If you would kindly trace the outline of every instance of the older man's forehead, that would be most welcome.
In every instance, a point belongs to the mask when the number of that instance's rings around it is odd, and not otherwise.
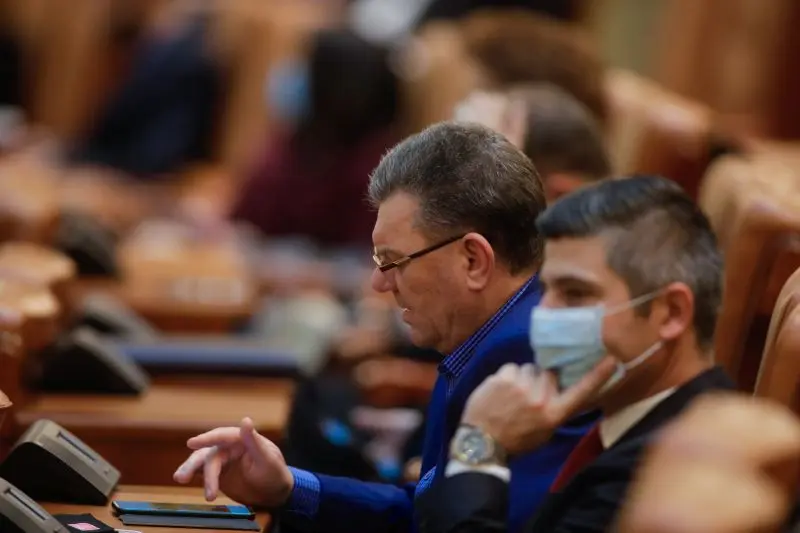
[[[383,246],[391,239],[395,238],[399,235],[409,234],[413,232],[419,204],[417,199],[411,195],[400,192],[392,195],[379,206],[375,225],[372,236],[376,247]]]

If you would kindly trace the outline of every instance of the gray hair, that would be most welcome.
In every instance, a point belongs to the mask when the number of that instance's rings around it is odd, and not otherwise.
[[[461,232],[477,232],[487,239],[497,255],[513,274],[539,266],[543,252],[543,241],[536,227],[536,219],[546,206],[542,184],[532,162],[518,149],[501,135],[478,124],[443,122],[407,138],[386,154],[372,175],[368,192],[370,201],[377,207],[395,193],[404,192],[416,197],[420,203],[417,225],[429,240],[446,238]]]

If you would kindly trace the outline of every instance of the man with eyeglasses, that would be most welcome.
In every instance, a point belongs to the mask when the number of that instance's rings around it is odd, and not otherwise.
[[[386,155],[372,175],[368,195],[378,211],[373,237],[376,266],[371,278],[374,290],[394,295],[413,343],[443,353],[440,372],[429,406],[422,464],[423,476],[418,484],[398,487],[315,474],[287,466],[277,446],[254,431],[252,421],[245,418],[240,428],[218,428],[188,441],[194,452],[174,475],[177,481],[187,483],[195,473],[203,472],[207,499],[211,500],[221,491],[239,502],[276,511],[276,519],[292,530],[332,533],[357,530],[361,532],[414,531],[413,503],[434,481],[443,478],[448,459],[448,445],[457,428],[468,396],[483,380],[507,363],[525,364],[534,360],[528,337],[530,314],[542,295],[536,274],[542,262],[543,241],[536,228],[536,220],[546,203],[541,182],[530,160],[503,136],[475,123],[441,123],[403,141]],[[553,440],[533,453],[518,456],[510,463],[511,481],[510,526],[520,525],[538,501],[544,498],[562,463],[595,420],[594,413],[584,413],[555,430]],[[467,453],[471,447],[468,433],[461,436]]]

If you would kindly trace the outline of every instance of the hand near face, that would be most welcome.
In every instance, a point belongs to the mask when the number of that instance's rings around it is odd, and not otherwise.
[[[281,452],[276,445],[256,432],[251,419],[245,418],[239,427],[218,428],[188,440],[188,448],[195,450],[173,475],[176,482],[185,484],[191,481],[195,474],[201,473],[204,478],[205,494],[207,501],[213,501],[221,491],[230,498],[242,504],[261,507],[275,507],[284,504],[291,494],[294,484],[293,476],[287,466]]]
[[[585,408],[614,373],[615,364],[612,358],[606,358],[580,381],[565,391],[559,392],[555,376],[530,364],[523,365],[507,364],[483,382],[472,394],[467,402],[461,423],[478,427],[487,433],[511,455],[531,451],[546,443],[552,436],[555,430],[577,412]]]
[[[770,402],[741,395],[729,394],[709,396],[699,399],[678,419],[660,435],[639,470],[619,517],[617,530],[623,533],[746,533],[779,531],[786,519],[789,507],[795,493],[800,454],[800,423],[789,410]]]

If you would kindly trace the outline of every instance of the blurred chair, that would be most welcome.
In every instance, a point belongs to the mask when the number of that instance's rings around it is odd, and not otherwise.
[[[638,173],[663,175],[679,183],[692,197],[696,197],[700,181],[711,159],[711,113],[707,107],[671,92],[655,83],[629,71],[611,69],[607,76],[607,93],[612,111],[609,146],[617,174],[631,174]]]
[[[93,107],[102,99],[101,89],[109,58],[113,0],[78,0],[67,2],[48,0],[43,13],[38,22],[42,25],[37,33],[38,73],[34,89],[33,115],[36,121],[48,127],[59,137],[69,139],[78,134],[90,119]]]
[[[725,128],[738,134],[780,138],[796,138],[800,131],[800,102],[796,97],[800,84],[795,51],[800,43],[800,36],[796,30],[800,17],[800,3],[793,0],[777,0],[767,3],[755,0],[669,0],[660,30],[656,79],[669,89],[707,104],[714,109]]]
[[[771,320],[766,343],[755,387],[755,394],[778,401],[792,408],[797,412],[800,407],[798,400],[798,384],[800,384],[800,268],[787,281],[780,293]]]
[[[0,389],[0,432],[6,417],[8,411],[12,405],[12,403],[8,397]]]
[[[56,175],[51,168],[29,158],[19,157],[9,157],[0,162],[0,172],[3,176],[0,180],[0,242],[12,239],[22,239],[37,242],[49,242],[54,236],[58,219],[58,198],[55,186]]]
[[[723,304],[718,323],[715,346],[717,359],[744,390],[752,390],[763,348],[767,321],[775,306],[780,289],[792,272],[800,266],[800,175],[800,168],[781,155],[764,152],[748,157],[724,156],[709,169],[701,186],[699,203],[709,217],[726,259],[726,267]]]
[[[408,48],[398,60],[399,73],[402,81],[403,96],[406,102],[405,129],[410,133],[419,131],[436,122],[451,119],[456,105],[482,84],[480,68],[468,55],[460,38],[457,25],[445,22],[429,23],[412,39]]]
[[[31,287],[40,287],[54,295],[63,313],[63,318],[68,318],[73,303],[71,299],[73,285],[76,280],[76,266],[74,262],[63,254],[55,250],[39,245],[23,242],[8,242],[0,245],[0,282],[4,280],[26,284]]]

